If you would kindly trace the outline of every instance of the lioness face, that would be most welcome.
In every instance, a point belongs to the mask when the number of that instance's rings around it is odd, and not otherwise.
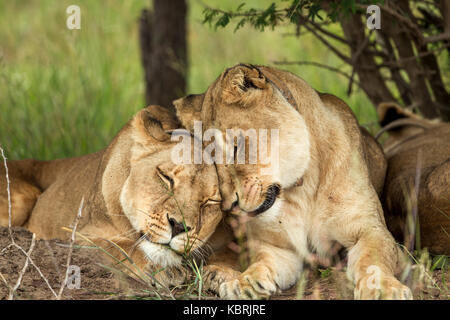
[[[286,99],[283,95],[258,69],[251,66],[238,66],[226,70],[210,87],[204,95],[189,96],[174,102],[178,116],[187,128],[192,128],[193,119],[201,120],[204,131],[211,128],[218,128],[222,133],[222,145],[230,144],[230,128],[236,139],[232,138],[231,147],[226,148],[223,164],[217,164],[222,200],[222,208],[233,213],[245,212],[252,216],[268,211],[265,216],[278,213],[276,200],[282,190],[293,186],[301,178],[309,164],[309,136],[304,119]],[[239,161],[239,152],[245,155],[245,162]],[[251,141],[256,142],[257,148],[252,150]],[[234,163],[226,163],[226,158],[230,156]]]
[[[122,207],[132,226],[139,234],[138,246],[151,261],[164,267],[181,263],[183,254],[196,252],[207,240],[214,231],[222,216],[220,208],[220,198],[217,175],[214,166],[208,165],[176,165],[171,160],[171,151],[174,144],[166,137],[167,133],[160,131],[159,141],[152,141],[148,143],[138,137],[132,151],[131,166],[129,175],[123,187],[120,198]]]

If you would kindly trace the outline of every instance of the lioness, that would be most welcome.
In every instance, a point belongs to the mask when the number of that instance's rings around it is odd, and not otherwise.
[[[194,120],[201,120],[203,129],[217,128],[224,132],[228,129],[234,129],[237,136],[244,137],[246,142],[227,149],[227,157],[235,159],[239,156],[238,151],[248,144],[250,129],[279,129],[279,143],[272,145],[270,140],[275,139],[269,133],[267,139],[268,153],[279,153],[279,166],[259,161],[255,164],[246,163],[217,164],[223,210],[252,217],[247,224],[250,251],[252,263],[241,275],[225,266],[209,265],[209,277],[214,279],[210,286],[224,298],[255,298],[268,297],[279,290],[288,288],[296,283],[303,262],[313,250],[320,256],[330,256],[330,249],[336,242],[348,249],[348,273],[355,283],[354,296],[358,299],[412,299],[411,290],[394,277],[401,253],[385,224],[382,208],[374,186],[369,177],[367,152],[382,152],[373,148],[373,143],[366,144],[354,115],[349,107],[341,100],[332,95],[318,93],[300,78],[288,72],[269,67],[239,64],[224,71],[204,94],[187,96],[174,102],[178,116],[184,127],[194,129]],[[377,188],[381,188],[382,182],[377,181]],[[250,153],[245,150],[246,160]]]
[[[408,216],[417,215],[420,234],[420,247],[427,247],[431,253],[450,255],[450,135],[450,124],[437,121],[424,119],[418,115],[408,111],[393,103],[384,103],[377,108],[380,124],[384,126],[383,132],[388,132],[389,136],[384,145],[388,162],[388,168],[382,201],[384,206],[387,226],[397,240],[403,242],[405,237],[408,245],[412,245],[414,238],[410,239],[416,229],[415,225],[408,225]],[[415,206],[418,210],[413,212]]]
[[[206,242],[222,218],[217,176],[214,166],[202,165],[176,165],[171,159],[171,152],[176,142],[172,142],[167,131],[178,126],[175,118],[162,107],[152,106],[138,112],[121,130],[105,149],[96,153],[76,158],[47,161],[26,160],[8,161],[12,207],[12,225],[25,227],[42,239],[60,238],[65,239],[71,235],[61,227],[70,227],[74,220],[83,196],[85,201],[77,231],[105,247],[105,241],[116,243],[108,249],[120,260],[125,260],[118,247],[122,248],[135,263],[124,270],[134,277],[165,268],[163,272],[158,272],[155,277],[162,285],[177,285],[184,281],[187,271],[181,267],[182,255],[189,252],[194,252]],[[3,164],[0,173],[0,224],[8,227],[8,200],[5,175]]]

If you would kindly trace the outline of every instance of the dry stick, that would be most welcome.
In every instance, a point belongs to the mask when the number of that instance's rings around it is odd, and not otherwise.
[[[8,169],[6,156],[5,156],[3,148],[0,145],[0,152],[2,156],[4,164],[6,176],[7,183],[8,205],[8,211],[9,217],[8,224],[9,234],[11,239],[11,243],[8,248],[12,246],[16,248],[23,253],[26,257],[26,263],[30,262],[37,271],[48,287],[54,296],[57,297],[56,293],[51,286],[47,278],[43,274],[38,266],[34,262],[29,254],[20,246],[15,242],[12,232],[12,207],[10,187],[10,182]],[[33,233],[33,238],[35,235]]]
[[[7,188],[8,208],[8,229],[9,233],[12,243],[2,250],[2,253],[6,250],[8,249],[15,243],[14,240],[12,232],[11,224],[12,210],[10,190],[10,184],[8,168],[6,160],[6,156],[5,156],[3,148],[0,145],[0,151],[3,159],[7,184]],[[11,288],[6,279],[1,275],[2,278],[7,287],[11,290]]]
[[[420,185],[420,181],[422,165],[422,150],[420,149],[417,156],[416,173],[414,183],[414,190],[413,203],[411,211],[411,223],[406,227],[410,229],[409,235],[408,233],[409,238],[405,236],[405,243],[406,247],[409,252],[414,252],[415,246],[417,222],[418,210],[419,193]],[[412,274],[410,273],[407,278],[406,282],[410,288],[412,284]]]
[[[11,290],[11,288],[9,284],[1,272],[0,273],[0,277],[8,289]]]
[[[12,206],[10,188],[10,184],[9,173],[8,169],[6,156],[5,156],[3,148],[0,145],[0,151],[3,159],[7,184],[7,188],[8,208],[8,229],[12,244],[15,244],[14,238],[12,232]]]
[[[71,239],[69,246],[68,255],[66,265],[66,270],[65,277],[62,283],[57,297],[55,298],[60,301],[65,287],[67,284],[68,279],[69,275],[69,271],[73,250],[73,245],[75,241],[75,236],[77,227],[80,219],[82,215],[82,211],[84,204],[84,196],[81,200],[77,215],[75,218],[74,222],[74,226],[72,230]]]
[[[36,265],[32,259],[23,248],[16,244],[14,244],[14,248],[15,247],[21,251],[28,259],[29,261],[39,274],[46,284],[54,296],[56,297],[57,295],[56,293],[51,286],[48,280],[43,274],[39,267]]]
[[[412,210],[412,218],[413,220],[411,226],[411,237],[409,245],[410,250],[412,253],[414,249],[416,229],[416,225],[418,212],[418,205],[419,197],[420,183],[422,164],[422,149],[419,149],[419,151],[417,157],[416,172],[414,184],[414,204]]]
[[[28,267],[29,259],[27,256],[24,265],[20,273],[16,283],[14,287],[12,288],[11,289],[8,298],[8,300],[12,300],[14,299],[14,295],[16,291],[20,286],[22,282],[23,277]],[[32,237],[31,244],[27,253],[28,257],[29,255],[30,257],[35,245],[35,234],[33,233]]]

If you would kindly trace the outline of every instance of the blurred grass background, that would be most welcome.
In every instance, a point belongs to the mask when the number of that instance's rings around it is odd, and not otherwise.
[[[97,151],[107,145],[116,133],[136,111],[144,107],[144,81],[140,58],[137,20],[142,9],[151,3],[147,0],[111,0],[103,1],[81,0],[24,0],[10,1],[0,0],[0,142],[10,159],[32,158],[43,159],[76,156]],[[234,8],[240,3],[231,0],[217,1],[210,0],[201,2],[191,0],[188,20],[189,26],[188,46],[189,54],[188,93],[197,93],[205,91],[208,85],[226,68],[240,62],[273,65],[273,61],[285,60],[296,61],[301,60],[314,61],[340,68],[347,72],[340,60],[310,36],[294,37],[285,35],[294,33],[293,27],[280,27],[273,31],[269,29],[262,33],[246,27],[234,33],[234,27],[216,30],[207,25],[203,25],[203,3],[213,7]],[[355,86],[353,96],[347,97],[347,80],[333,72],[311,66],[291,66],[281,66],[302,77],[319,91],[332,93],[343,99],[351,106],[361,123],[369,126],[375,122],[375,110],[361,90]],[[75,3],[81,7],[81,30],[67,30],[66,25],[66,7]],[[267,7],[271,0],[248,1],[249,6]]]

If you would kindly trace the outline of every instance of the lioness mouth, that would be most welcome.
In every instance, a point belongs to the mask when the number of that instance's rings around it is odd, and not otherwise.
[[[252,212],[248,213],[248,215],[253,217],[258,215],[266,211],[272,207],[276,200],[276,199],[280,192],[280,186],[277,184],[273,184],[268,188],[266,193],[266,197],[264,201],[257,209]]]

